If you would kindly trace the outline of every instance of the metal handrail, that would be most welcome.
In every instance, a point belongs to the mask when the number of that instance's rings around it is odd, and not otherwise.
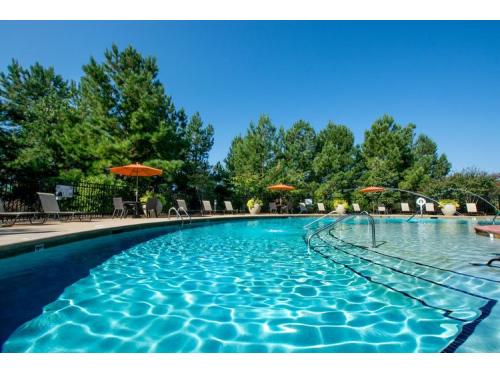
[[[187,215],[185,216],[189,218],[190,224],[192,220],[191,221],[191,217],[187,211],[183,207],[179,207],[178,211],[179,213],[184,212],[185,215]]]
[[[334,213],[337,213],[336,210],[334,210],[309,223],[303,226],[303,228],[306,228],[319,221],[325,218]]]
[[[170,218],[171,212],[174,211],[176,215],[176,217],[181,219],[181,221],[183,221],[183,217],[181,216],[179,212],[175,207],[171,207],[168,212],[168,216],[166,217]]]
[[[407,222],[409,222],[418,214],[416,213],[415,213],[407,219]]]
[[[322,232],[327,230],[331,231],[337,224],[346,220],[353,217],[360,216],[364,216],[368,217],[371,226],[372,238],[372,247],[376,247],[375,227],[375,223],[373,218],[370,214],[365,211],[359,213],[355,213],[347,214],[338,218],[337,220],[330,224],[324,226],[320,228],[307,237],[307,245],[310,249],[310,244],[313,237],[318,235]]]
[[[176,207],[171,207],[168,212],[168,216],[166,217],[170,218],[171,212],[174,211],[176,215],[176,217],[181,219],[182,224],[183,226],[184,220],[184,216],[183,218],[182,212],[184,213],[187,218],[189,218],[189,223],[191,223],[191,217],[183,207],[179,207],[179,209],[174,208]]]
[[[483,197],[479,195],[464,189],[458,188],[449,188],[449,190],[453,190],[460,191],[464,193],[468,194],[475,197],[479,199],[494,209],[495,214],[492,222],[494,225],[496,219],[499,215],[500,214],[500,210],[492,203]]]

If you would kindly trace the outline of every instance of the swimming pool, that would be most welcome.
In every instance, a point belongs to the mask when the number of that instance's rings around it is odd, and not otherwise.
[[[357,219],[338,227],[334,237],[321,236],[310,250],[304,242],[304,226],[312,218],[281,218],[277,219],[239,220],[186,226],[180,231],[176,226],[129,232],[82,241],[0,260],[0,293],[4,301],[0,310],[0,338],[5,352],[429,352],[452,351],[498,351],[500,347],[498,300],[500,293],[500,268],[470,264],[483,264],[500,250],[500,242],[472,234],[472,222],[465,220],[421,220],[410,224],[403,219],[378,219],[376,225],[378,248],[372,249],[358,247],[368,242],[369,227],[363,219]]]

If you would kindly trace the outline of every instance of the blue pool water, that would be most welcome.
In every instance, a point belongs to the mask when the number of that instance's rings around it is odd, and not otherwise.
[[[474,235],[470,221],[423,220],[412,224],[400,219],[377,220],[377,241],[383,244],[375,249],[367,249],[357,246],[369,243],[369,226],[360,219],[338,227],[334,237],[324,236],[316,239],[311,250],[305,244],[303,226],[312,218],[285,218],[281,219],[242,220],[187,227],[151,229],[114,235],[53,248],[0,261],[0,294],[4,296],[0,312],[4,352],[421,352],[495,350],[500,346],[498,332],[481,328],[498,325],[497,300],[499,296],[500,269],[470,264],[483,264],[500,251],[499,242]]]

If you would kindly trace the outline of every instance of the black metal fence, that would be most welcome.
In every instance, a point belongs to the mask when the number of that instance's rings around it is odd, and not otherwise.
[[[0,183],[0,196],[7,211],[37,211],[41,208],[37,192],[44,192],[53,193],[58,196],[59,204],[61,210],[81,211],[101,215],[107,215],[113,212],[112,197],[121,197],[125,200],[134,200],[134,191],[125,185],[111,185],[82,182],[70,183],[51,181],[36,181],[30,182],[4,181]]]

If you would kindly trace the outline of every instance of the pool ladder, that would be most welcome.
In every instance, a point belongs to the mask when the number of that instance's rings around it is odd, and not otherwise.
[[[331,232],[335,227],[338,224],[346,220],[354,217],[363,216],[368,218],[371,228],[371,232],[372,246],[373,248],[377,247],[376,240],[375,223],[373,218],[368,212],[364,211],[359,213],[352,213],[340,216],[339,218],[332,223],[323,226],[318,229],[308,236],[306,241],[309,249],[310,245],[313,238],[319,236],[323,232],[328,231],[329,235]],[[319,219],[313,222],[308,224],[307,226],[315,222],[319,221]],[[323,216],[326,217],[327,215]]]
[[[313,224],[322,220],[328,217],[328,216],[332,216],[337,213],[336,210],[333,210],[326,214],[307,224],[303,226],[304,229],[309,227]]]
[[[176,214],[176,217],[181,219],[181,223],[182,227],[184,223],[184,218],[188,218],[190,224],[192,221],[191,217],[188,213],[183,207],[179,207],[179,209],[174,208],[176,207],[171,207],[168,212],[168,218],[170,218],[172,211]]]

